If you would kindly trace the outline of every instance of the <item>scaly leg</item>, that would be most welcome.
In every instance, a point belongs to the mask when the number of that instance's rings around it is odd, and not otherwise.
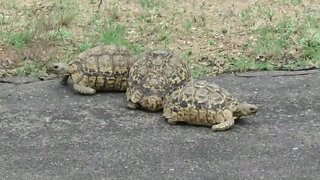
[[[96,90],[89,87],[83,86],[78,84],[74,84],[73,87],[75,91],[81,94],[86,95],[92,95],[96,93]]]
[[[174,125],[178,124],[178,122],[173,120],[170,118],[168,119],[167,120],[168,124],[173,125]]]
[[[66,85],[68,81],[68,79],[70,75],[64,75],[61,81],[62,86],[63,85]]]
[[[132,102],[131,100],[127,100],[127,107],[130,109],[134,109],[132,110],[138,109],[138,105],[137,104]]]
[[[235,122],[233,117],[232,119],[230,119],[226,121],[219,124],[213,125],[212,128],[213,131],[224,131],[229,129],[233,127],[233,126]]]

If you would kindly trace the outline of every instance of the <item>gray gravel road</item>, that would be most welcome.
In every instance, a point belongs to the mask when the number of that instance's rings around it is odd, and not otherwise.
[[[289,77],[287,72],[258,72],[205,78],[226,88],[240,99],[257,104],[260,109],[257,115],[243,119],[237,122],[234,128],[225,132],[212,132],[210,128],[187,125],[181,125],[173,126],[166,123],[160,113],[151,113],[126,109],[124,93],[102,93],[92,96],[83,96],[75,94],[69,86],[61,86],[58,80],[40,81],[29,83],[20,83],[24,81],[17,79],[10,80],[18,83],[0,83],[0,179],[74,179],[78,180],[103,179],[252,179],[311,179],[320,179],[320,71],[293,72]]]

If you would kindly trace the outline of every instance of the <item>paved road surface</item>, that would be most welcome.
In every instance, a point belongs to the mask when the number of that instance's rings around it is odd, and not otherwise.
[[[129,110],[125,106],[124,93],[103,93],[92,96],[81,96],[73,93],[70,87],[61,86],[57,80],[43,81],[23,84],[19,84],[20,79],[14,79],[18,84],[8,83],[0,83],[0,179],[74,179],[78,180],[105,179],[253,179],[320,179],[320,71],[308,71],[298,75],[284,76],[289,72],[261,72],[241,74],[240,76],[228,75],[206,78],[228,89],[240,99],[257,104],[260,109],[257,115],[239,121],[232,130],[224,132],[211,132],[209,128],[184,125],[172,126],[167,124],[160,113],[151,113]]]

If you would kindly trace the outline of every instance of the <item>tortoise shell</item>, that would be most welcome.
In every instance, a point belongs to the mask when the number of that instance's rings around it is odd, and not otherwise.
[[[164,111],[163,116],[171,122],[184,122],[190,124],[210,126],[224,122],[233,118],[233,112],[235,112],[237,108],[237,100],[225,89],[215,84],[200,80],[198,81],[194,81],[187,84],[183,87],[173,92],[168,98],[164,106]]]
[[[163,109],[163,105],[166,95],[179,88],[183,86],[187,82],[191,79],[190,71],[187,63],[177,56],[173,51],[167,49],[165,50],[154,50],[148,51],[142,54],[132,66],[130,70],[128,82],[128,88],[126,94],[128,101],[133,103],[137,105],[137,108],[140,108],[152,111],[158,111]]]
[[[129,72],[131,66],[134,61],[134,59],[127,48],[114,45],[107,45],[103,46],[98,46],[83,52],[76,57],[77,58],[68,64],[68,70],[74,83],[77,84],[95,89],[96,90],[121,91],[125,91],[127,87]]]

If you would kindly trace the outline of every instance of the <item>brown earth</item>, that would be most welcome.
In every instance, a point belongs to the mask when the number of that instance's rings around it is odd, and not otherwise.
[[[99,8],[99,1],[89,1],[81,0],[70,4],[77,11],[74,20],[66,28],[73,33],[72,38],[64,41],[53,41],[41,37],[54,28],[59,29],[63,24],[58,27],[50,26],[52,22],[48,21],[42,24],[41,18],[49,16],[52,11],[59,9],[53,1],[41,1],[34,3],[30,0],[16,0],[11,3],[1,0],[0,9],[2,17],[1,32],[10,31],[18,31],[29,26],[35,27],[41,40],[32,41],[23,50],[17,49],[1,41],[0,56],[0,75],[4,76],[4,70],[11,70],[19,66],[24,59],[46,62],[52,60],[68,61],[78,54],[77,44],[87,42],[89,37],[97,34],[96,29],[100,24],[95,20],[111,19],[126,27],[127,31],[125,37],[129,42],[144,45],[145,49],[164,47],[171,48],[182,54],[189,54],[192,68],[200,67],[210,75],[222,73],[230,66],[229,60],[233,58],[246,57],[255,58],[255,54],[248,48],[249,43],[254,45],[256,38],[252,32],[261,25],[273,24],[286,17],[294,17],[298,21],[308,14],[315,14],[319,13],[320,5],[314,0],[306,0],[294,5],[299,0],[219,0],[215,1],[207,0],[177,0],[173,1],[159,0],[144,0],[144,2],[158,2],[154,7],[146,8],[141,6],[142,0],[117,0],[103,1]],[[300,56],[299,47],[287,50],[295,56]],[[268,13],[272,13],[272,20],[269,19]]]

